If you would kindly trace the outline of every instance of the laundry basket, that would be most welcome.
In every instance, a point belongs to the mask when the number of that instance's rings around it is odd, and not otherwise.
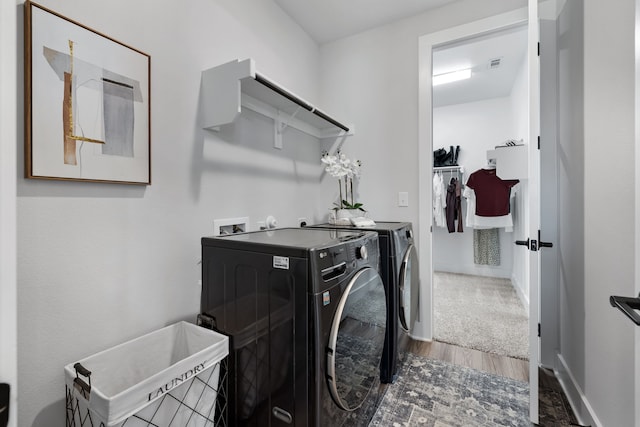
[[[67,426],[93,426],[97,427],[144,426],[217,427],[226,426],[226,357],[228,353],[228,338],[220,333],[183,321],[145,335],[65,366]]]

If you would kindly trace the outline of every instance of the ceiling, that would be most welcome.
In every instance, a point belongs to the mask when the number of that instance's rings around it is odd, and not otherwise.
[[[319,44],[323,44],[401,19],[449,4],[459,0],[275,0],[275,2]]]
[[[485,99],[508,96],[525,57],[527,46],[527,36],[526,25],[472,39],[453,45],[445,46],[433,51],[433,70],[435,75],[463,68],[472,68],[472,79],[434,87],[433,102],[435,107]],[[460,0],[273,0],[319,44],[327,43],[405,18],[453,3]],[[500,66],[493,69],[488,68],[490,59],[500,59]]]
[[[527,27],[523,25],[472,39],[459,43],[434,50],[433,55],[433,74],[436,75],[458,70],[471,68],[472,72],[471,79],[434,86],[433,91],[433,107],[472,102],[487,99],[509,96],[526,58],[527,46]],[[499,60],[499,65],[495,67],[490,67],[491,60]]]

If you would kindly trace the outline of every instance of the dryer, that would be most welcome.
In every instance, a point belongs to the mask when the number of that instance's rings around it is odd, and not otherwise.
[[[301,228],[286,228],[214,237],[202,238],[202,263],[203,285],[201,303],[201,317],[207,318],[216,330],[230,337],[228,399],[230,426],[325,426],[368,425],[381,395],[379,371],[386,333],[387,313],[384,285],[379,274],[379,257],[378,234],[366,231]]]
[[[419,278],[418,257],[413,235],[411,222],[400,222],[376,221],[374,226],[357,227],[353,226],[340,226],[326,223],[308,226],[312,228],[321,229],[353,230],[370,231],[378,233],[381,262],[381,274],[385,287],[387,299],[387,332],[380,370],[380,375],[382,383],[393,383],[397,377],[400,361],[399,355],[407,346],[410,331],[416,319],[418,311],[419,289]]]

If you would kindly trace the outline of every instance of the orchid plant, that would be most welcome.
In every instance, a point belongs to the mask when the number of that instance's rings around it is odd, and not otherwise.
[[[362,203],[357,203],[354,199],[353,182],[354,178],[359,178],[361,173],[361,164],[360,160],[351,160],[339,151],[335,155],[331,155],[327,152],[323,153],[321,160],[326,166],[325,171],[329,173],[332,177],[338,178],[339,190],[339,203],[334,203],[334,210],[343,209],[357,209],[366,213]],[[343,191],[343,179],[344,181],[344,194]]]

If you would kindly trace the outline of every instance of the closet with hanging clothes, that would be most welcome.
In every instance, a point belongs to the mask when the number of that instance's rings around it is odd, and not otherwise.
[[[459,155],[466,159],[467,153],[475,157],[464,162],[474,166],[470,173],[462,165],[450,166],[434,166],[433,171],[432,205],[433,209],[433,243],[434,247],[433,264],[434,271],[438,271],[504,278],[512,278],[514,265],[513,232],[518,218],[520,179],[502,179],[496,167],[496,160],[492,158],[495,144],[487,149],[486,145],[479,150],[462,148]]]
[[[512,204],[517,191],[518,179],[502,180],[497,174],[494,164],[490,162],[486,168],[479,169],[470,175],[464,191],[464,197],[467,202],[466,222],[468,227],[473,228],[473,239],[474,261],[475,265],[483,265],[500,266],[500,247],[499,230],[503,228],[505,232],[513,232],[513,225]]]
[[[528,305],[527,252],[514,245],[515,240],[526,239],[528,201],[527,159],[518,159],[520,153],[526,153],[528,146],[528,63],[526,59],[526,27],[513,28],[434,49],[432,61],[434,75],[445,75],[465,62],[472,70],[470,79],[432,86],[432,147],[434,159],[450,157],[451,146],[457,154],[456,164],[465,166],[453,172],[433,166],[433,211],[431,240],[433,325],[433,339],[499,354],[506,354],[498,343],[508,336],[512,342],[528,339],[526,315],[500,317],[506,306],[519,308],[522,313]],[[518,333],[500,335],[506,323],[518,326]],[[514,48],[509,54],[502,48],[502,41]],[[485,58],[498,58],[483,64]],[[486,84],[489,78],[497,84]],[[514,171],[524,176],[511,176]],[[518,353],[526,356],[526,350]]]
[[[462,166],[454,165],[456,166],[434,166],[433,185],[432,195],[433,197],[433,216],[435,225],[439,227],[446,227],[449,233],[458,232],[463,232],[462,199],[462,177],[465,169]]]

